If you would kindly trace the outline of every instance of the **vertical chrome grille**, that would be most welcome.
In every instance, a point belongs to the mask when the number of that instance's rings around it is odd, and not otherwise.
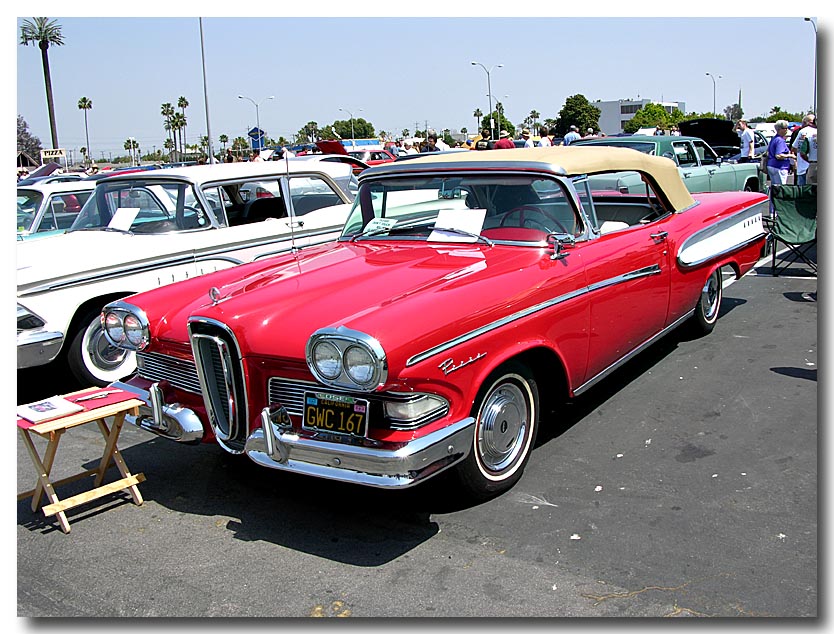
[[[230,451],[237,452],[242,451],[246,438],[246,414],[245,387],[243,383],[243,370],[236,342],[230,330],[222,324],[207,320],[197,320],[189,323],[190,338],[200,385],[210,423],[219,442]]]

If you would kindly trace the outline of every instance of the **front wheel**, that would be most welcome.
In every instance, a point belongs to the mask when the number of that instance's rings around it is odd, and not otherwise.
[[[720,269],[716,269],[708,278],[702,288],[698,302],[696,306],[694,315],[691,319],[691,326],[694,332],[699,335],[705,335],[710,333],[714,328],[717,321],[723,294],[722,278]]]
[[[134,372],[136,368],[135,353],[114,347],[106,340],[100,321],[100,312],[88,312],[81,321],[78,329],[72,338],[67,354],[67,362],[72,373],[84,385],[105,386]]]
[[[485,499],[509,489],[519,480],[528,461],[537,434],[539,409],[539,400],[536,382],[529,369],[519,363],[509,363],[494,372],[486,381],[475,403],[473,414],[476,419],[473,446],[468,456],[457,468],[458,479],[465,492],[475,499]]]

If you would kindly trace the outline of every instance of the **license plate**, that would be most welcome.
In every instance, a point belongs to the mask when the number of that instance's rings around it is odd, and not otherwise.
[[[367,436],[367,420],[369,408],[367,400],[355,398],[350,396],[316,392],[305,392],[304,407],[303,428],[327,432],[346,434],[353,436],[363,437]]]

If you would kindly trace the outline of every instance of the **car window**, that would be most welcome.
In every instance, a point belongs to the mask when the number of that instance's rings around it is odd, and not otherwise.
[[[65,230],[70,228],[87,200],[92,193],[80,191],[56,194],[50,197],[40,223],[36,232],[44,232],[56,230]]]
[[[296,216],[304,215],[315,210],[330,206],[343,204],[343,200],[327,181],[317,176],[297,176],[289,178],[289,187],[293,210]]]
[[[698,165],[698,160],[695,154],[694,150],[689,142],[676,142],[672,144],[674,151],[675,159],[680,167],[689,167]]]
[[[209,227],[211,223],[206,212],[194,194],[192,187],[186,183],[163,182],[124,181],[99,185],[83,206],[70,230],[114,229],[144,234],[154,234]]]
[[[713,150],[704,142],[696,139],[693,144],[700,159],[702,164],[707,165],[716,164],[717,156]]]
[[[17,232],[30,231],[32,228],[32,224],[36,217],[36,213],[43,201],[43,195],[40,191],[34,190],[25,190],[17,189]]]

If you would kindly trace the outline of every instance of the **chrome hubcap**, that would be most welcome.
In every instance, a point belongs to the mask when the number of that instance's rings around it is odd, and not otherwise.
[[[701,304],[704,317],[708,322],[713,320],[716,316],[719,309],[720,285],[720,281],[716,273],[710,276],[702,290],[701,297]]]
[[[479,455],[485,468],[490,471],[499,472],[512,465],[524,448],[529,426],[529,412],[524,392],[516,385],[508,383],[499,387],[490,394],[482,407],[477,439]]]
[[[123,364],[128,353],[127,351],[114,347],[105,338],[103,329],[99,326],[94,326],[88,329],[85,343],[85,347],[90,359],[94,366],[102,370],[107,371],[114,370]]]

